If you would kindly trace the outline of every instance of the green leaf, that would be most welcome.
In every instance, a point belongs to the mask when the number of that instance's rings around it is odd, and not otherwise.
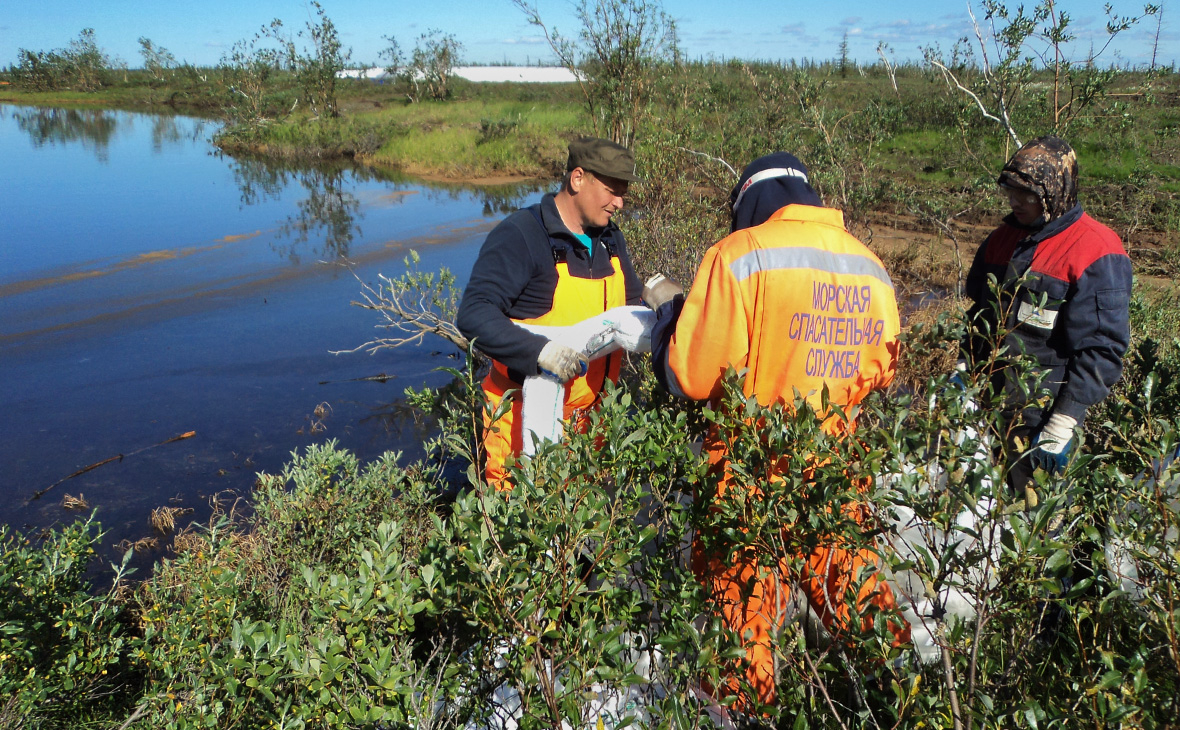
[[[1072,558],[1070,551],[1066,549],[1058,549],[1053,554],[1046,562],[1045,568],[1046,572],[1055,574],[1069,566],[1071,562]]]

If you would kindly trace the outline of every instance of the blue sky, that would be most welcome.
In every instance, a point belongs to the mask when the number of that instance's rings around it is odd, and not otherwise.
[[[898,59],[920,59],[919,47],[937,42],[945,49],[971,30],[965,2],[940,0],[912,0],[900,3],[865,0],[826,2],[690,0],[664,0],[663,9],[678,22],[681,47],[689,58],[792,59],[830,59],[836,57],[841,40],[847,32],[851,57],[866,62],[875,62],[877,43],[887,41]],[[289,29],[301,29],[313,14],[304,0],[9,0],[0,7],[0,66],[15,63],[18,48],[46,51],[65,47],[83,28],[93,27],[100,47],[135,68],[142,64],[138,39],[143,36],[171,51],[178,60],[213,66],[236,41],[249,38],[263,25],[279,17]],[[454,0],[405,2],[398,0],[321,0],[356,63],[377,62],[384,36],[393,35],[405,49],[427,30],[437,28],[462,42],[465,63],[520,63],[553,58],[541,34],[509,0]],[[1059,6],[1072,15],[1078,55],[1105,41],[1103,0],[1060,0]],[[1119,38],[1101,60],[1142,65],[1150,61],[1157,21],[1152,17]],[[548,26],[573,37],[579,28],[570,0],[535,0]],[[1158,61],[1170,63],[1177,58],[1180,18],[1165,2]],[[1117,13],[1134,16],[1142,12],[1143,0],[1112,0]]]

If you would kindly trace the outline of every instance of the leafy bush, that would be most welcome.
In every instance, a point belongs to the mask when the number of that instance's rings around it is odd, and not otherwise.
[[[120,595],[127,588],[124,579],[129,550],[121,567],[116,565],[110,589],[93,594],[84,576],[101,535],[91,519],[48,533],[43,540],[29,540],[0,524],[0,699],[0,727],[65,727],[79,714],[121,707],[125,697],[119,696],[134,669],[130,662],[131,640]]]
[[[22,48],[18,50],[19,62],[13,73],[14,80],[21,89],[33,91],[48,91],[68,89],[90,93],[101,88],[110,65],[109,59],[97,44],[93,28],[87,28],[81,31],[77,39],[71,41],[68,48],[51,51],[31,51]]]
[[[1132,419],[1131,415],[1149,405],[1152,417],[1180,414],[1180,336],[1180,295],[1174,292],[1149,288],[1139,284],[1133,291],[1130,308],[1132,337],[1129,350],[1124,360],[1124,373],[1109,397],[1087,414],[1088,437],[1096,449],[1103,451],[1117,449],[1116,454],[1134,446],[1135,438],[1127,441],[1125,429],[1132,424],[1147,427],[1147,420]],[[1122,464],[1124,470],[1131,471],[1142,466],[1142,459],[1136,459],[1136,465]]]
[[[443,418],[430,461],[403,467],[394,453],[365,466],[333,444],[307,449],[277,475],[259,475],[253,513],[220,514],[207,527],[178,536],[175,558],[161,562],[135,595],[141,638],[107,620],[123,611],[114,593],[93,598],[75,588],[90,538],[81,524],[51,539],[48,559],[8,540],[3,578],[8,588],[4,629],[6,697],[74,699],[39,705],[42,717],[93,717],[95,696],[112,690],[111,674],[128,683],[116,697],[134,727],[485,727],[512,717],[521,728],[588,726],[706,727],[749,690],[726,679],[741,674],[743,638],[726,628],[688,560],[693,542],[721,555],[745,557],[790,584],[815,545],[875,546],[883,561],[855,577],[844,594],[855,627],[831,641],[796,600],[774,639],[779,701],[759,710],[776,727],[1046,727],[1072,723],[1165,727],[1176,714],[1180,628],[1172,608],[1180,581],[1175,545],[1179,516],[1176,418],[1160,416],[1146,396],[1109,427],[1122,449],[1116,460],[1084,453],[1059,477],[1040,476],[1029,492],[1010,495],[1003,485],[1006,442],[989,435],[1001,426],[980,382],[949,390],[942,375],[911,391],[877,394],[862,406],[858,430],[851,439],[832,439],[806,405],[760,407],[732,376],[716,410],[672,402],[641,369],[622,387],[609,389],[588,427],[515,466],[512,492],[494,492],[478,481],[478,380],[465,370],[451,387],[412,394],[413,403]],[[872,575],[889,579],[930,663],[893,644],[891,612],[857,611],[858,586]],[[730,489],[718,496],[716,473],[693,444],[721,433],[730,444]],[[937,351],[960,325],[948,317],[907,336],[906,353]],[[464,472],[467,486],[450,502],[444,496]],[[713,700],[701,694],[701,686],[729,687]]]
[[[242,524],[223,516],[209,528],[178,539],[178,558],[163,562],[140,594],[144,627],[142,659],[149,678],[147,723],[175,727],[266,727],[289,724],[344,727],[356,722],[407,722],[420,701],[411,639],[417,614],[425,609],[415,563],[429,512],[430,474],[399,468],[394,453],[362,469],[355,458],[329,444],[296,457],[281,475],[259,477],[254,517]]]

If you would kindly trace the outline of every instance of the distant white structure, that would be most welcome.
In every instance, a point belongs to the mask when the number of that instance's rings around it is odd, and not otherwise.
[[[541,83],[564,83],[577,81],[577,77],[568,69],[564,67],[506,66],[466,66],[454,68],[454,75],[472,82],[518,82]]]
[[[562,83],[573,82],[578,79],[569,69],[561,67],[511,66],[458,66],[453,69],[453,76],[473,82],[515,82],[538,83]],[[348,69],[337,72],[337,78],[365,79],[375,81],[383,81],[391,77],[382,66],[363,69]]]
[[[372,67],[364,69],[347,69],[336,72],[337,78],[367,79],[376,80],[387,79],[389,75],[383,67]]]

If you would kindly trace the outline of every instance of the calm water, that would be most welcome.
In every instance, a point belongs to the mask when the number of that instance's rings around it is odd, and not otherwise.
[[[165,503],[195,510],[189,521],[208,517],[210,496],[227,490],[248,496],[256,471],[277,472],[293,450],[333,438],[365,460],[391,449],[419,457],[426,434],[400,401],[406,386],[442,385],[447,377],[434,370],[452,363],[453,348],[441,341],[372,355],[329,353],[355,347],[378,333],[374,314],[351,305],[362,288],[345,263],[365,282],[402,274],[409,249],[420,252],[422,270],[450,267],[463,284],[483,236],[506,212],[538,194],[534,190],[484,191],[436,188],[379,178],[354,168],[292,168],[220,155],[208,142],[216,126],[202,120],[101,111],[70,111],[0,106],[0,522],[23,527],[45,527],[77,517],[62,506],[64,495],[85,496],[107,531],[106,546],[150,535],[149,512]],[[121,453],[127,456],[58,485],[37,501],[28,497],[78,470]],[[152,445],[191,430],[195,437],[161,446]],[[349,380],[381,374],[394,375],[386,383]]]

